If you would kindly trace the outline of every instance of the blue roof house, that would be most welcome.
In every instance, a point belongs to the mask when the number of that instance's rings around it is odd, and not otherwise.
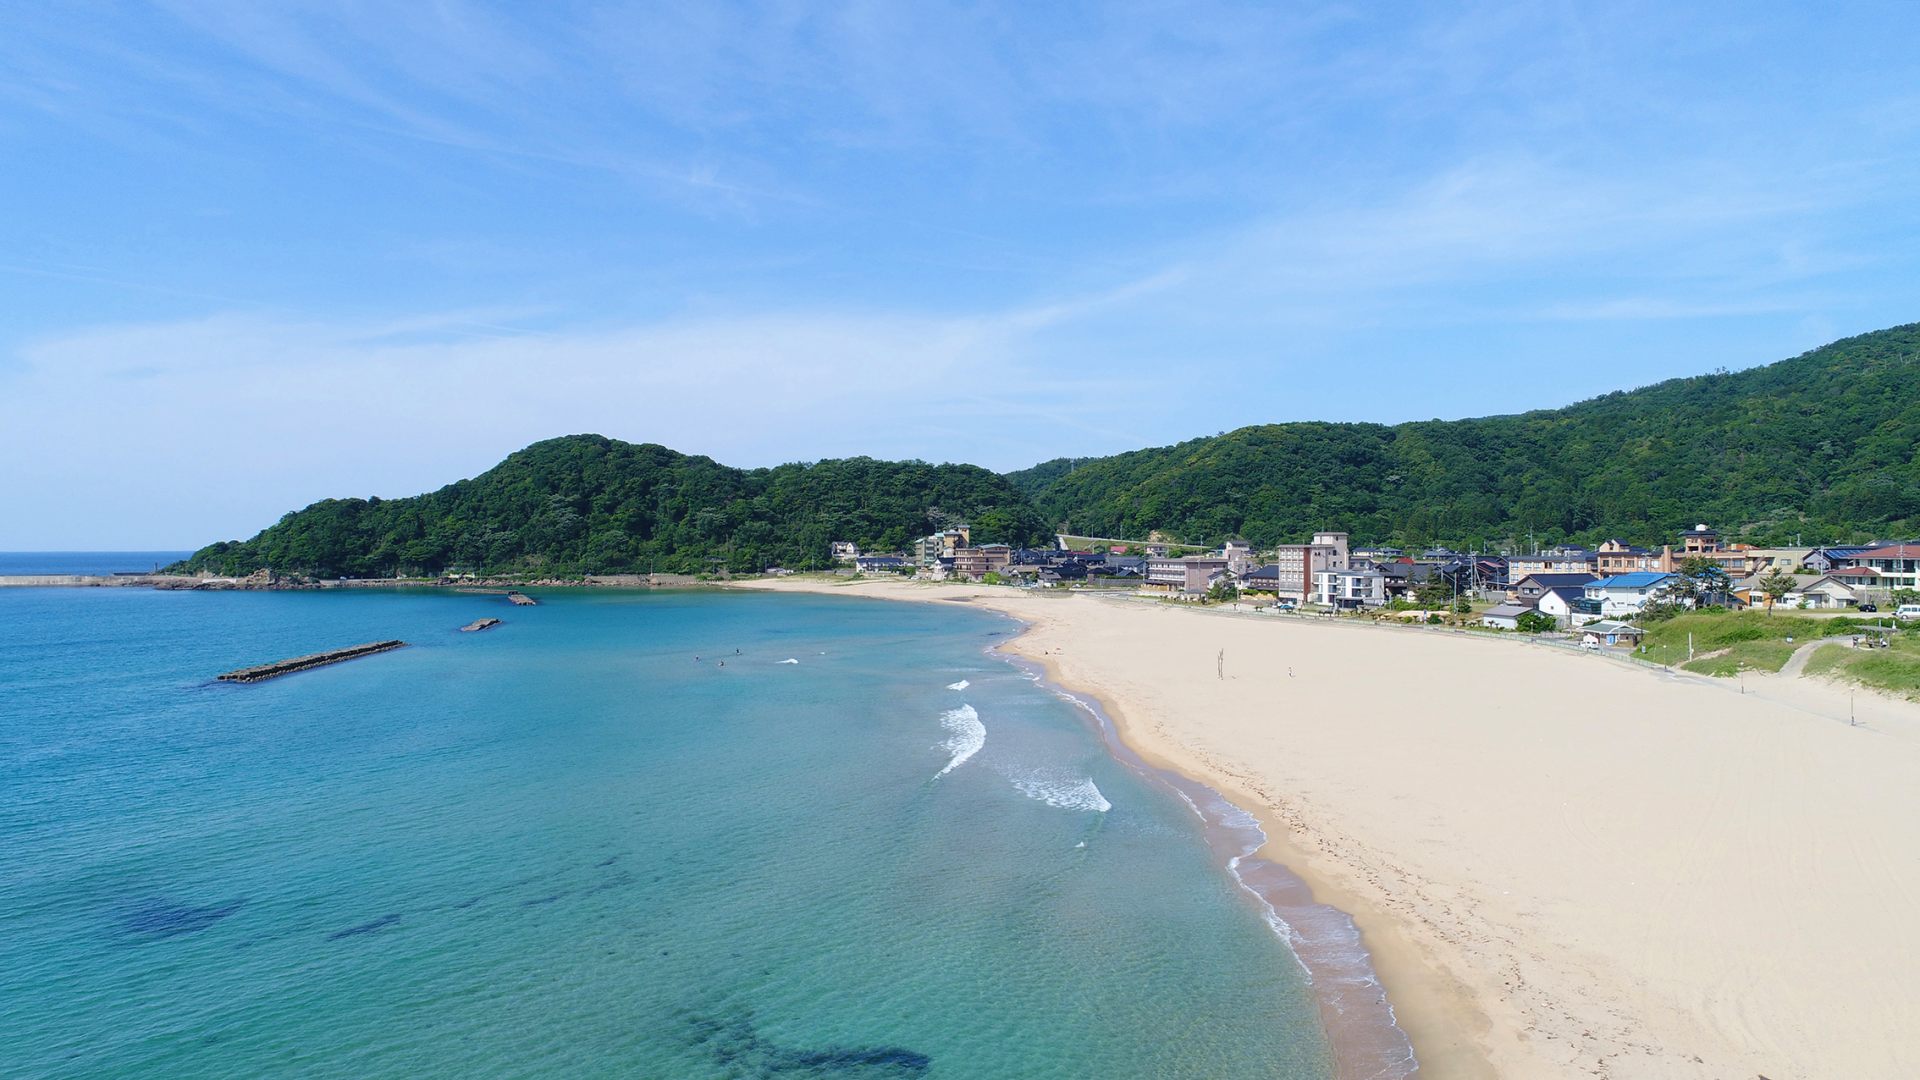
[[[1599,614],[1609,619],[1626,618],[1636,615],[1668,592],[1678,580],[1677,574],[1650,571],[1641,571],[1611,576],[1588,583],[1585,587],[1585,598],[1589,610],[1597,604]]]

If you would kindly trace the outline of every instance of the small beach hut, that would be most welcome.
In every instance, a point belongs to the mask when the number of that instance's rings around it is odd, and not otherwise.
[[[1644,630],[1626,623],[1612,620],[1603,620],[1589,624],[1583,628],[1581,640],[1583,645],[1608,646],[1625,646],[1629,647],[1639,644],[1646,634]]]

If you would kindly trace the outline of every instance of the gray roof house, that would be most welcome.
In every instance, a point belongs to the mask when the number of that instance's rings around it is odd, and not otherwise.
[[[1517,621],[1520,616],[1536,610],[1532,605],[1510,602],[1497,605],[1483,613],[1480,620],[1483,625],[1494,628],[1513,630],[1517,629]]]

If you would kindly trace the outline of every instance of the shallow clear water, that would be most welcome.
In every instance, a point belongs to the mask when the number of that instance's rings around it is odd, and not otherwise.
[[[0,1076],[1327,1077],[1331,1071],[1314,1001],[1299,968],[1246,894],[1213,862],[1188,807],[1110,759],[1084,715],[985,653],[1013,624],[967,607],[757,594],[546,592],[535,609],[449,592],[218,593],[16,588],[0,595]],[[228,668],[391,636],[414,647],[248,687],[208,681]],[[507,621],[479,635],[455,628],[489,614]]]

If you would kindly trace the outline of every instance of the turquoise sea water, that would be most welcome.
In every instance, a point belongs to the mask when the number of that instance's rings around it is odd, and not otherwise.
[[[1328,1077],[1332,1065],[1302,969],[1204,844],[1190,808],[1110,758],[1085,715],[984,651],[1014,624],[966,606],[726,593],[546,592],[535,609],[449,592],[215,593],[19,588],[0,592],[0,1069],[8,1077]],[[414,647],[252,686],[215,684],[213,674],[248,664],[391,636]],[[479,635],[455,628],[490,614],[506,623]]]

